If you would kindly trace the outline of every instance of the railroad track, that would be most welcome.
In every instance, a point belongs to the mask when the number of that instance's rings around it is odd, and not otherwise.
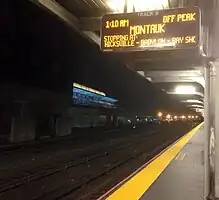
[[[141,167],[145,165],[145,163],[151,160],[157,155],[174,142],[178,139],[180,138],[178,137],[174,138],[176,139],[170,140],[152,150],[147,152],[143,151],[137,155],[132,159],[129,160],[121,165],[119,171],[121,171],[125,170],[126,171],[122,176],[121,174],[120,179],[119,181],[118,177],[115,180],[114,177],[108,181],[103,181],[106,179],[102,179],[96,182],[97,183],[99,182],[95,188],[95,186],[90,190],[85,190],[87,189],[80,190],[76,193],[73,192],[66,196],[70,196],[70,198],[65,198],[65,196],[61,197],[60,200],[70,200],[68,199],[81,200],[100,199],[101,196],[102,198],[104,194],[115,186],[120,186],[124,183],[123,180],[129,177],[130,179],[130,175],[133,175],[137,173],[141,170]],[[120,174],[117,169],[117,172],[112,170],[112,176],[109,171],[108,177],[112,177],[113,175],[118,176],[118,173]],[[133,166],[132,170],[130,170],[127,174],[127,164]],[[107,197],[103,198],[102,199],[102,200],[106,198]],[[41,200],[45,200],[43,199],[38,199]],[[135,165],[132,164],[135,163]],[[95,185],[95,183],[92,184]],[[103,180],[102,182],[100,181]]]
[[[68,136],[62,137],[50,138],[43,140],[26,142],[14,144],[6,144],[8,145],[1,144],[0,147],[0,152],[6,154],[17,152],[21,152],[25,150],[26,148],[30,149],[34,148],[43,144],[43,145],[47,144],[48,145],[54,145],[56,141],[63,142],[71,140],[77,139],[81,136],[79,135],[70,135]],[[112,129],[104,130],[103,129],[102,134],[106,134],[110,132],[111,133],[121,132],[125,130],[118,129]],[[91,132],[90,135],[94,135],[95,133],[96,132]],[[82,135],[82,137],[86,137],[86,135],[83,135],[83,132]],[[147,130],[150,131],[150,130],[151,129]],[[93,131],[95,131],[94,129]],[[99,132],[98,134],[100,134]]]
[[[152,150],[158,147],[162,150],[162,143],[172,138],[171,143],[177,138],[173,139],[176,133],[173,129],[174,135],[171,133],[168,137],[161,131],[157,131],[156,133],[146,134],[137,134],[132,137],[129,136],[128,140],[125,139],[118,142],[117,139],[108,146],[95,149],[92,153],[90,152],[82,158],[76,160],[74,159],[59,167],[54,167],[44,170],[40,170],[37,172],[8,183],[0,185],[0,198],[5,199],[5,200],[17,197],[24,200],[54,200],[81,199],[81,197],[89,193],[90,189],[86,192],[86,188],[96,188],[102,179],[104,181],[105,175],[112,174],[112,178],[116,170],[117,172],[124,167],[126,168],[129,164],[134,162],[139,156],[143,155],[145,161],[153,154]],[[89,197],[86,199],[94,199]],[[108,189],[111,186],[107,185]]]
[[[110,167],[105,168],[103,167],[102,169],[98,168],[97,173],[92,173],[89,175],[81,178],[72,184],[65,184],[39,196],[35,198],[30,199],[33,200],[62,200],[67,198],[68,199],[76,199],[71,196],[71,195],[75,193],[78,190],[104,176],[112,172],[118,168],[124,165],[129,163],[131,160],[136,159],[144,154],[145,154],[145,146],[143,141],[140,141],[138,147],[138,151],[129,156],[128,155],[122,159],[117,157],[117,158],[111,160],[109,163],[115,163],[108,166]],[[151,151],[147,152],[147,156],[153,156],[157,154],[157,153],[161,151],[170,144],[177,139],[179,138],[177,136],[177,138],[170,140],[156,148]],[[132,146],[136,146],[136,143],[132,145]],[[66,197],[70,196],[69,198]]]
[[[76,166],[85,164],[89,162],[94,161],[106,156],[115,152],[118,152],[124,149],[131,148],[132,146],[136,146],[139,143],[141,143],[142,138],[147,138],[151,136],[156,135],[154,132],[143,136],[141,134],[137,135],[133,138],[135,141],[130,141],[127,144],[127,140],[121,141],[120,142],[116,141],[116,142],[109,145],[104,148],[104,144],[100,144],[98,149],[84,154],[77,157],[71,160],[65,164],[60,167],[52,167],[37,171],[36,173],[32,173],[22,177],[23,178],[16,179],[18,180],[9,181],[6,183],[0,185],[0,193],[3,193],[21,186],[53,175],[63,171],[65,171]],[[139,142],[139,138],[141,139]]]
[[[107,165],[103,166],[99,166],[94,173],[92,172],[94,167],[90,170],[90,175],[83,176],[83,174],[80,179],[79,177],[73,184],[65,184],[50,191],[38,197],[31,199],[34,200],[47,200],[51,199],[58,200],[62,199],[81,188],[90,183],[109,173],[121,166],[127,163],[131,160],[136,158],[144,153],[143,149],[142,151],[138,152],[136,152],[131,156],[125,156],[127,157],[121,159],[120,157],[115,158],[111,158]],[[137,145],[142,144],[142,141],[137,143],[133,143],[129,145],[125,148],[122,150],[126,150],[128,148],[132,148],[132,147]],[[119,154],[119,150],[117,150],[113,152]],[[108,160],[110,158],[104,158]]]
[[[57,144],[56,146],[48,147],[47,148],[38,146],[34,148],[26,150],[24,149],[18,151],[14,150],[9,152],[1,152],[0,159],[3,163],[0,167],[0,173],[5,173],[2,178],[0,175],[0,185],[12,176],[16,177],[20,177],[20,170],[24,171],[28,170],[27,174],[30,174],[29,171],[30,168],[33,174],[35,170],[40,169],[40,165],[36,163],[35,167],[30,162],[30,160],[38,159],[44,160],[43,166],[51,166],[51,162],[54,163],[58,161],[58,160],[62,162],[67,162],[72,155],[74,155],[73,159],[77,159],[75,156],[80,155],[84,152],[89,152],[97,148],[103,148],[103,146],[108,146],[111,141],[120,141],[124,140],[124,135],[127,135],[127,137],[132,137],[138,131],[134,130],[127,133],[123,132],[122,133],[118,132],[118,137],[114,131],[112,138],[110,135],[103,140],[92,141],[88,138],[82,138],[81,140],[90,141],[83,143],[83,142],[78,144],[78,142],[73,140],[66,144],[65,143]],[[11,159],[12,156],[12,160],[17,160],[15,166],[7,162]],[[26,162],[31,164],[30,166],[22,164]],[[146,130],[149,134],[153,131],[150,130]],[[61,153],[57,150],[61,149]],[[25,157],[22,156],[25,152]],[[19,156],[13,156],[17,154]],[[5,161],[7,163],[4,163],[4,159]],[[62,157],[59,156],[62,155]]]

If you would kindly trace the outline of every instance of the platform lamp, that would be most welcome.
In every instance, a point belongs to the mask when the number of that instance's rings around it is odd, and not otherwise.
[[[158,112],[157,115],[159,118],[162,118],[163,114],[162,112]]]

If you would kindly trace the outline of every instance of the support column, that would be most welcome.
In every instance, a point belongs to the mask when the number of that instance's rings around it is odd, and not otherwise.
[[[219,31],[219,24],[217,20],[219,17],[219,4],[217,0],[214,3],[212,11],[211,10],[212,17],[210,18],[212,21],[209,32],[209,45],[210,57],[217,60],[214,61],[213,64],[215,68],[215,84],[214,94],[215,108],[213,111],[214,115],[213,116],[214,119],[212,120],[215,126],[214,135],[215,136],[214,141],[214,147],[215,153],[213,157],[214,171],[214,175],[213,179],[214,183],[214,197],[219,200],[219,58],[219,47],[218,49],[219,43],[218,37]]]
[[[56,136],[63,136],[70,135],[71,133],[71,129],[73,125],[72,126],[73,122],[72,124],[72,119],[67,117],[61,117],[57,119],[56,124]]]
[[[12,120],[11,129],[11,133],[10,142],[20,142],[31,141],[35,139],[35,120],[30,117],[14,117]]]
[[[215,163],[215,159],[214,155],[215,149],[215,95],[216,91],[215,89],[216,73],[214,64],[211,62],[209,63],[210,77],[210,89],[209,94],[210,92],[209,105],[209,114],[208,119],[209,117],[209,133],[208,131],[209,143],[209,153],[208,151],[209,157],[209,198],[212,200],[215,194],[215,166],[214,168]]]
[[[109,114],[107,114],[107,121],[106,126],[108,127],[112,127],[112,117],[111,113]]]
[[[113,117],[113,125],[114,127],[118,127],[118,116],[114,114]]]
[[[204,106],[204,124],[205,138],[204,157],[204,183],[205,181],[204,190],[204,199],[207,199],[209,195],[210,191],[210,183],[209,160],[209,142],[210,124],[210,69],[207,65],[205,68],[205,87]]]
[[[216,87],[216,68],[214,64],[212,62],[210,69],[210,116],[211,124],[211,128],[215,128],[215,121],[214,123],[215,117],[215,98],[216,98],[215,94],[217,91],[215,87]]]
[[[215,197],[218,198],[219,198],[219,59],[218,61],[214,63],[216,70],[215,88],[215,121],[214,120],[215,126],[215,160],[215,179]]]
[[[21,106],[19,116],[13,117],[12,120],[11,125],[11,129],[10,142],[14,142],[12,143],[18,142],[22,142],[31,141],[35,139],[35,132],[36,122],[34,118],[30,113],[30,108],[25,101],[19,101],[15,103],[19,103]]]

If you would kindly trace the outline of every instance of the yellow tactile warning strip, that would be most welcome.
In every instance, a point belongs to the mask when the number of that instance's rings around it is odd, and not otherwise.
[[[177,155],[188,142],[192,137],[199,129],[202,125],[203,123],[196,127],[187,134],[181,138],[156,157],[153,161],[149,162],[149,164],[144,167],[141,171],[137,173],[132,177],[105,199],[110,200],[138,200],[148,189],[152,184],[159,176],[169,164]],[[183,158],[185,157],[184,155]]]

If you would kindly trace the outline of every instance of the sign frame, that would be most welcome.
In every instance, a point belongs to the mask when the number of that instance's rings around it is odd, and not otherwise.
[[[101,20],[101,24],[100,33],[101,43],[100,47],[101,51],[106,52],[116,53],[120,53],[125,52],[123,53],[134,52],[154,51],[180,50],[193,49],[200,49],[201,44],[202,46],[202,41],[201,26],[202,28],[201,21],[202,21],[201,16],[201,11],[199,7],[197,6],[193,6],[191,7],[175,8],[159,10],[147,11],[138,12],[130,13],[124,13],[112,14],[104,15]],[[185,10],[188,9],[196,9],[196,12],[198,16],[198,23],[197,21],[198,28],[197,33],[198,39],[196,44],[188,46],[184,45],[185,46],[175,47],[169,47],[161,46],[163,47],[151,46],[145,47],[135,46],[127,48],[126,47],[112,48],[106,49],[108,48],[103,47],[103,24],[104,20],[106,17],[110,17],[134,15],[134,14],[139,15],[144,15],[143,17],[145,16],[144,14],[155,12],[170,12],[172,11],[178,13],[175,11],[182,10],[180,11]],[[140,17],[142,16],[138,16],[136,17]]]

